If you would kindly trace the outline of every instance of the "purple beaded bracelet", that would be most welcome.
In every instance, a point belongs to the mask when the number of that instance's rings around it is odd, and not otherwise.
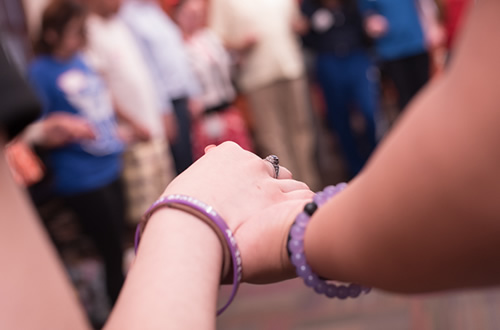
[[[182,210],[194,215],[202,220],[209,225],[216,233],[223,247],[224,255],[222,277],[224,278],[229,271],[229,268],[232,263],[233,273],[233,286],[231,294],[225,305],[218,310],[217,315],[219,315],[226,310],[233,300],[238,290],[242,275],[242,262],[240,252],[232,232],[219,214],[210,206],[194,198],[183,195],[171,195],[161,198],[151,205],[144,215],[136,230],[135,237],[135,251],[136,255],[142,233],[149,219],[156,210],[163,207],[169,207]]]
[[[288,244],[288,251],[293,265],[295,266],[297,275],[303,279],[306,286],[313,288],[319,294],[323,294],[330,298],[335,298],[344,299],[349,297],[354,298],[358,297],[362,293],[367,293],[372,289],[355,284],[343,285],[337,285],[330,283],[323,279],[313,272],[306,260],[304,249],[304,241],[305,231],[312,215],[316,210],[327,202],[331,198],[344,189],[348,184],[341,183],[336,186],[327,186],[322,192],[318,192],[313,198],[313,202],[306,204],[303,211],[297,216],[294,223],[291,227]]]

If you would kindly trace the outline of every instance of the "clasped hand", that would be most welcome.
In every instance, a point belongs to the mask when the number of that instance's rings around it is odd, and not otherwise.
[[[218,146],[207,149],[206,154],[180,175],[166,188],[164,195],[182,194],[194,197],[214,207],[223,218],[235,235],[241,254],[243,266],[243,281],[253,283],[269,283],[293,277],[294,272],[287,255],[286,246],[289,229],[295,217],[307,202],[311,200],[314,194],[304,183],[292,179],[292,174],[285,168],[281,166],[279,178],[274,178],[275,172],[271,164],[252,153],[244,150],[235,143],[226,142]]]

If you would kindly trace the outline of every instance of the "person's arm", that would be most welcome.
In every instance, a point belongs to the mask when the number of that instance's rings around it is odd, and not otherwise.
[[[219,240],[210,227],[197,218],[186,213],[170,209],[163,209],[156,212],[149,221],[142,237],[138,255],[128,275],[122,292],[107,324],[107,329],[146,329],[155,328],[200,329],[215,328],[217,293],[221,275],[222,247]],[[0,320],[0,328],[11,329],[87,329],[88,324],[77,302],[76,296],[43,231],[25,197],[12,181],[0,148],[0,209],[2,213],[3,229],[0,233],[0,255],[4,268],[0,275],[0,306],[5,314]],[[281,168],[279,180],[274,179],[274,169],[269,163],[231,143],[225,143],[203,157],[179,176],[167,187],[165,194],[184,194],[199,199],[214,207],[234,232],[245,223],[274,214],[279,217],[280,210],[296,209],[313,196],[304,184],[290,179],[292,175],[285,168]],[[242,242],[243,245],[257,242]]]
[[[220,242],[210,227],[197,218],[183,212],[170,209],[163,209],[156,212],[148,223],[140,244],[137,257],[128,275],[121,295],[107,325],[107,329],[159,329],[164,328],[187,329],[215,329],[216,302],[217,290],[220,282],[222,259],[222,250]],[[313,195],[304,184],[290,179],[291,175],[286,169],[281,168],[279,180],[273,179],[274,169],[269,163],[231,143],[226,143],[213,149],[175,179],[167,188],[164,195],[181,194],[193,197],[213,206],[235,234],[238,228],[249,222],[264,220],[272,221],[275,215],[279,218],[283,210],[296,209]],[[245,241],[243,236],[237,245],[257,245],[259,241]]]
[[[59,112],[53,112],[36,122],[28,125],[19,137],[28,144],[50,149],[60,147],[65,145],[71,143],[95,139],[95,133],[90,123],[85,119],[80,116],[61,111]]]
[[[444,77],[430,86],[411,103],[404,116],[377,151],[363,172],[352,182],[348,188],[314,215],[306,232],[305,251],[312,268],[324,277],[357,282],[389,290],[403,292],[416,292],[496,284],[500,283],[500,240],[500,178],[498,174],[500,161],[499,141],[500,103],[497,80],[500,75],[500,40],[497,35],[500,30],[500,1],[484,0],[477,3],[449,71]]]
[[[127,277],[124,288],[107,324],[106,329],[215,329],[216,305],[222,265],[222,247],[214,231],[199,219],[185,212],[171,209],[164,209],[156,212],[148,223],[140,247],[138,255]]]
[[[364,27],[366,32],[369,37],[376,39],[381,37],[385,35],[390,28],[388,20],[380,13],[377,7],[378,4],[374,1],[366,0],[358,0],[357,4],[364,21]]]
[[[2,228],[0,232],[0,260],[2,264],[2,270],[0,274],[0,329],[91,329],[78,301],[77,296],[50,242],[25,194],[11,178],[3,150],[5,143],[4,137],[0,135],[0,204]]]
[[[308,17],[304,16],[303,9],[305,1],[304,1],[299,5],[296,0],[290,0],[293,2],[292,7],[293,5],[292,11],[293,9],[292,16],[292,28],[294,32],[301,36],[305,35],[309,32],[310,28],[310,23]]]
[[[416,0],[423,28],[427,43],[430,49],[433,50],[442,46],[443,46],[445,39],[445,32],[443,27],[439,19],[439,11],[435,0]]]
[[[132,134],[134,140],[139,141],[148,141],[152,138],[151,134],[146,127],[142,126],[136,119],[131,116],[120,106],[116,100],[114,100],[113,105],[114,110],[116,115],[118,119],[131,129]]]

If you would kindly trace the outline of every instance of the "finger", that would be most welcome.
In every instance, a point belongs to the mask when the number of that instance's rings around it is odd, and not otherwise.
[[[216,145],[212,144],[208,145],[207,145],[204,150],[204,153],[207,153],[208,152],[212,149],[216,147]]]
[[[280,167],[278,179],[288,180],[286,179],[292,179],[292,173],[285,167],[280,165]]]
[[[292,174],[288,169],[284,167],[279,165],[279,160],[278,156],[274,155],[270,155],[263,159],[268,165],[267,166],[269,170],[270,168],[270,176],[276,179],[290,179],[292,178]]]
[[[89,125],[85,123],[78,125],[74,125],[70,131],[73,139],[76,140],[94,139],[95,138],[95,134],[90,125]]]
[[[278,184],[282,192],[287,193],[298,190],[310,190],[308,186],[304,183],[300,181],[289,179],[282,179],[278,181]]]
[[[266,164],[267,171],[272,178],[281,179],[291,179],[292,175],[290,171],[284,167],[278,165],[278,177],[276,177],[276,170],[275,165],[272,164],[268,161],[264,159],[264,161]]]
[[[296,190],[286,193],[286,199],[289,200],[305,200],[309,202],[311,201],[315,194],[315,193],[310,190],[300,189],[302,190]]]

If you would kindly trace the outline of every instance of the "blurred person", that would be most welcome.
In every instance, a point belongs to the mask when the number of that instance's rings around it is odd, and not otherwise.
[[[323,202],[319,209],[310,204],[308,221],[295,237],[303,234],[303,255],[310,266],[306,274],[318,273],[321,277],[367,284],[387,291],[409,294],[494,286],[500,283],[499,250],[500,179],[497,174],[500,155],[496,147],[500,100],[494,83],[499,75],[500,38],[495,38],[500,26],[500,1],[482,0],[475,8],[450,69],[419,95],[375,153],[367,167],[336,197]],[[217,288],[220,284],[224,246],[210,226],[200,217],[188,211],[165,206],[152,214],[143,232],[137,256],[119,300],[105,329],[214,329],[216,325]],[[281,166],[278,176],[269,163],[231,143],[208,148],[206,155],[173,181],[165,190],[164,196],[181,194],[204,201],[218,211],[232,230],[240,248],[243,271],[242,280],[253,283],[268,283],[295,276],[287,250],[290,225],[313,195],[304,185],[291,179],[291,173]],[[0,233],[1,252],[5,267],[0,274],[1,304],[4,312],[0,326],[7,329],[16,328],[84,329],[88,328],[54,253],[25,198],[8,173],[2,147],[0,149],[0,206],[4,228]],[[7,101],[0,112],[1,146],[32,116],[33,100],[17,76],[0,74],[0,96]],[[0,51],[0,70],[4,69],[5,60]]]
[[[302,13],[306,17],[309,28],[303,39],[305,47],[310,49],[316,54],[316,77],[321,87],[327,106],[327,119],[330,129],[338,135],[341,147],[347,161],[350,175],[354,177],[361,169],[376,145],[376,130],[375,117],[378,107],[378,71],[374,63],[371,52],[371,41],[365,33],[361,16],[355,0],[303,0],[302,5]],[[364,121],[364,130],[361,136],[354,131],[351,122],[351,114],[355,110],[362,114]]]
[[[451,52],[455,45],[457,36],[462,28],[465,16],[469,8],[474,2],[470,0],[443,0],[442,2],[444,13],[444,24],[446,31],[446,46],[449,52]]]
[[[167,184],[173,179],[175,172],[163,121],[165,117],[174,115],[169,102],[163,105],[166,109],[162,109],[161,102],[156,92],[152,75],[147,65],[135,38],[118,14],[122,0],[93,0],[87,1],[93,13],[87,18],[88,37],[87,50],[93,60],[93,66],[104,78],[113,97],[118,118],[122,120],[132,131],[132,140],[124,154],[123,178],[127,199],[127,209],[126,216],[129,223],[136,224],[139,220],[142,214],[164,189]]]
[[[398,100],[399,110],[402,111],[419,90],[429,81],[431,68],[429,51],[435,44],[439,43],[439,33],[435,33],[435,25],[430,23],[437,19],[428,15],[436,15],[429,10],[429,0],[358,0],[361,11],[365,18],[365,27],[369,36],[375,39],[377,52],[383,71],[394,84],[398,94]]]
[[[115,303],[124,280],[122,269],[122,232],[124,203],[122,186],[120,180],[122,163],[121,159],[123,144],[118,135],[111,98],[101,78],[89,67],[81,53],[85,43],[85,28],[86,10],[80,3],[69,0],[57,0],[50,3],[44,12],[39,33],[35,46],[36,57],[30,65],[28,72],[30,80],[43,104],[42,122],[53,121],[55,132],[46,132],[40,136],[50,141],[51,136],[64,138],[52,141],[52,146],[48,145],[47,166],[53,174],[52,186],[54,194],[61,197],[65,203],[75,214],[82,228],[94,242],[105,266],[107,291],[111,303]],[[73,117],[79,117],[79,122],[72,121]],[[81,134],[77,133],[76,128],[81,128]]]
[[[199,84],[188,62],[181,31],[162,9],[156,0],[125,0],[119,14],[131,30],[137,40],[145,60],[149,67],[162,104],[171,104],[175,115],[171,121],[167,116],[166,131],[169,137],[171,150],[174,159],[177,175],[185,170],[193,161],[191,136],[191,116],[198,114],[201,110],[201,105],[197,98],[201,91]]]
[[[234,141],[246,150],[252,150],[252,142],[244,119],[239,109],[234,106],[234,102],[236,95],[231,79],[232,60],[229,54],[224,48],[220,39],[206,24],[207,14],[207,4],[205,0],[181,0],[176,6],[175,13],[178,24],[183,33],[187,48],[189,62],[200,82],[203,92],[199,98],[203,106],[203,111],[193,121],[192,137],[193,141],[193,152],[196,160],[204,154],[204,150],[207,145],[215,144],[217,145],[225,141]]]
[[[318,185],[318,165],[315,159],[316,139],[313,118],[306,80],[304,60],[297,34],[304,27],[297,0],[276,0],[272,1],[262,0],[247,1],[231,0],[210,0],[210,26],[222,40],[227,49],[237,53],[241,57],[237,74],[237,87],[242,91],[249,102],[256,147],[259,154],[264,155],[273,153],[279,156],[283,164],[294,173],[294,177],[314,187]]]

